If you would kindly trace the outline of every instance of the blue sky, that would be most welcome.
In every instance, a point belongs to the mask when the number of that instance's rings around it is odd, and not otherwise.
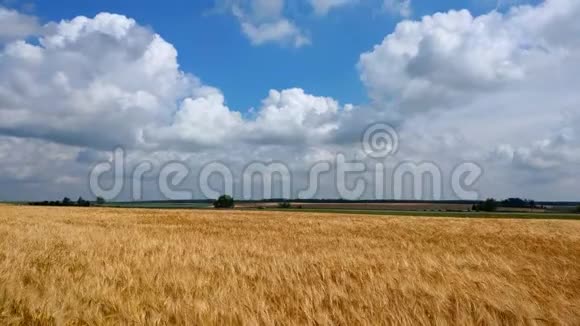
[[[580,73],[580,3],[576,0],[477,0],[455,1],[385,0],[226,0],[155,2],[119,1],[58,1],[0,0],[0,199],[53,199],[80,194],[90,199],[87,176],[95,165],[112,160],[114,148],[123,147],[132,163],[155,161],[158,169],[173,161],[186,162],[194,177],[207,162],[221,161],[239,172],[250,162],[283,162],[293,169],[298,184],[308,181],[303,172],[322,161],[334,161],[338,152],[374,165],[375,161],[361,150],[361,135],[377,122],[391,124],[400,139],[399,151],[387,158],[391,170],[404,162],[433,162],[447,179],[461,162],[471,162],[486,172],[474,185],[480,197],[518,197],[576,200],[580,182],[577,168],[580,163],[580,95],[577,90]],[[329,175],[317,196],[329,198],[339,197]],[[149,186],[147,199],[162,198],[156,185]],[[455,200],[458,196],[446,188],[442,197]],[[127,200],[129,187],[120,196]]]
[[[298,86],[310,93],[332,97],[343,103],[361,104],[368,100],[356,67],[360,54],[370,50],[392,31],[402,17],[382,10],[380,0],[361,0],[360,3],[338,8],[321,17],[314,14],[305,3],[294,2],[286,5],[285,13],[300,26],[307,30],[312,40],[311,44],[300,48],[272,43],[255,46],[242,34],[236,18],[216,9],[215,0],[193,1],[178,0],[170,3],[157,1],[119,1],[113,0],[91,1],[66,0],[60,1],[41,0],[34,3],[32,12],[46,22],[72,18],[81,15],[92,17],[101,12],[119,13],[135,19],[140,24],[149,26],[166,40],[175,46],[179,54],[179,63],[184,71],[194,74],[206,83],[222,90],[230,107],[242,111],[258,106],[270,89],[285,89]],[[497,6],[494,0],[472,0],[466,1],[454,0],[450,1],[415,1],[413,5],[411,18],[454,9],[468,9],[475,15],[489,11]],[[13,3],[12,7],[22,7],[21,3]]]

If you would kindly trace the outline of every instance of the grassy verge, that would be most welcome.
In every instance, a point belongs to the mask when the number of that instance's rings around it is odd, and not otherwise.
[[[211,208],[209,204],[203,203],[170,203],[156,202],[152,202],[142,203],[136,202],[134,203],[108,203],[102,206],[104,207],[119,208],[140,208],[163,209],[202,209]]]
[[[267,211],[283,211],[306,212],[320,213],[339,214],[351,214],[374,215],[408,216],[419,217],[441,217],[464,218],[489,218],[512,219],[542,219],[565,220],[580,220],[580,214],[562,213],[543,213],[509,212],[444,212],[422,211],[401,211],[379,210],[361,210],[339,209],[299,209],[293,208],[291,209],[264,209]]]
[[[564,213],[508,212],[457,212],[435,211],[408,211],[386,210],[345,209],[335,208],[292,208],[288,209],[270,208],[261,209],[253,208],[239,208],[235,210],[252,211],[270,211],[275,212],[279,211],[294,212],[329,213],[330,214],[357,214],[364,215],[395,216],[426,217],[474,218],[518,219],[534,219],[557,220],[580,220],[580,214]],[[214,209],[206,203],[168,203],[160,202],[134,203],[126,202],[124,203],[108,203],[102,207],[117,208],[163,209]],[[0,202],[0,205],[21,205],[24,203]]]

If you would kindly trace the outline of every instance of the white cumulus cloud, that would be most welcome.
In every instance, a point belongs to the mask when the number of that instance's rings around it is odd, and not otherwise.
[[[228,2],[225,6],[239,21],[243,34],[255,45],[260,45],[271,42],[293,46],[298,48],[310,44],[310,38],[292,21],[284,16],[284,12],[285,0],[241,0]]]
[[[407,17],[411,16],[412,12],[412,4],[411,0],[384,0],[383,7],[383,8],[389,12],[399,15],[403,17]]]
[[[39,26],[37,18],[32,16],[26,15],[0,6],[0,43],[18,39],[37,34],[39,30]]]
[[[576,18],[580,13],[580,2],[569,0],[548,0],[536,6],[525,5],[513,7],[505,13],[495,11],[476,17],[466,10],[452,11],[426,16],[418,21],[404,21],[398,24],[396,29],[370,51],[361,55],[358,65],[361,77],[376,108],[397,114],[402,119],[401,136],[406,157],[425,158],[441,162],[449,162],[470,159],[480,162],[487,174],[481,180],[482,186],[488,193],[495,192],[500,196],[512,196],[527,193],[530,197],[544,198],[552,196],[569,199],[570,179],[579,180],[571,174],[572,166],[580,163],[580,142],[577,136],[579,129],[575,118],[580,110],[580,96],[575,89],[580,80],[580,50],[577,37],[580,24]]]
[[[312,7],[317,15],[325,15],[333,9],[357,3],[360,0],[309,0]]]

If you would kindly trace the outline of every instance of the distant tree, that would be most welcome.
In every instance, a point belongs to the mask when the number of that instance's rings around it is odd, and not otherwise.
[[[499,203],[499,206],[503,207],[514,208],[536,208],[536,204],[534,200],[525,199],[517,198],[509,198],[505,200],[504,200]]]
[[[488,198],[490,199],[487,199],[482,203],[481,210],[485,212],[494,212],[498,209],[497,208],[498,205],[496,200],[492,198]]]
[[[62,202],[63,205],[67,206],[72,204],[72,202],[70,198],[66,197],[65,197]]]
[[[282,209],[290,209],[292,207],[290,202],[288,201],[285,201],[278,203],[278,207]]]
[[[498,207],[498,203],[495,199],[491,198],[489,199],[488,199],[478,205],[478,209],[479,211],[492,212],[496,211]]]
[[[222,195],[224,196],[219,197],[213,204],[215,208],[220,209],[234,208],[235,206],[235,202],[233,198],[231,196],[227,195]]]
[[[105,199],[101,197],[97,197],[96,199],[96,203],[99,205],[104,205],[106,203]]]
[[[80,198],[77,201],[77,205],[79,206],[83,206],[87,207],[90,206],[90,202],[88,200],[84,200],[82,197],[78,197]]]
[[[575,207],[575,213],[580,213],[580,205],[579,205]]]

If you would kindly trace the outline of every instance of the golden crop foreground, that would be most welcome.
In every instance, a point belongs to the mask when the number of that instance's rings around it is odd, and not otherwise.
[[[80,208],[53,208],[2,206],[0,210],[0,324],[112,324],[266,324],[374,324],[434,325],[557,324],[580,325],[580,223],[574,221],[482,220],[393,217],[236,211],[181,211]]]

